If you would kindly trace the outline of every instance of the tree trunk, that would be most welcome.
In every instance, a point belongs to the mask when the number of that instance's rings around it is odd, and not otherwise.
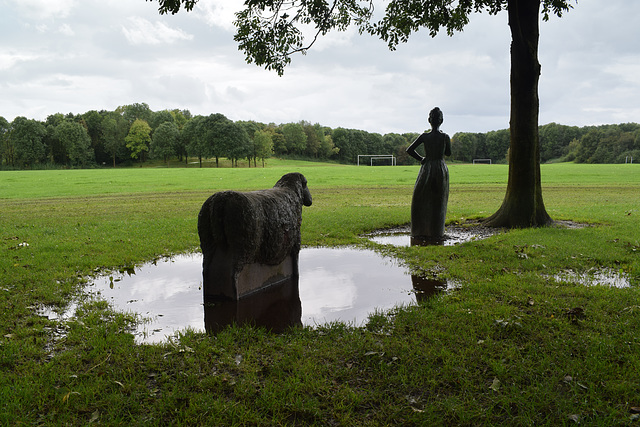
[[[541,68],[538,59],[540,0],[508,0],[508,14],[512,37],[511,52],[511,72],[510,83],[511,93],[509,174],[505,198],[500,209],[485,221],[491,226],[519,228],[549,225],[552,221],[545,209],[542,196],[540,173],[540,162],[538,124],[539,103],[538,92],[538,82]]]

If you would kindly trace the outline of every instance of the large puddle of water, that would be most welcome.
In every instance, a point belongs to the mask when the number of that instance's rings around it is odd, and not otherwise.
[[[179,330],[189,328],[200,331],[215,331],[232,322],[240,323],[252,322],[277,330],[295,324],[314,326],[337,321],[361,326],[375,310],[387,310],[399,305],[415,304],[417,300],[447,288],[446,283],[412,276],[393,259],[384,257],[373,251],[350,248],[302,248],[299,258],[300,283],[287,283],[269,288],[253,297],[237,302],[203,304],[202,287],[202,254],[189,254],[156,261],[127,272],[96,278],[85,290],[108,301],[118,310],[135,312],[148,320],[141,323],[135,334],[138,342],[152,343],[162,341]]]
[[[289,281],[269,288],[255,295],[233,302],[202,303],[202,254],[188,254],[155,261],[134,269],[97,278],[85,289],[88,293],[107,300],[117,310],[132,312],[144,318],[134,333],[138,342],[150,343],[162,341],[179,330],[189,328],[199,331],[215,332],[231,323],[253,323],[278,331],[293,325],[315,326],[338,321],[360,327],[375,310],[385,311],[399,305],[412,304],[448,288],[446,282],[434,279],[412,276],[396,260],[382,256],[374,251],[351,248],[303,248],[299,255],[299,277],[297,282]],[[408,246],[412,244],[407,227],[362,236],[382,245]],[[444,240],[426,244],[451,245],[490,236],[475,229],[448,227]],[[76,306],[73,302],[63,314],[44,309],[40,313],[53,319],[66,320],[74,315]]]
[[[297,281],[284,282],[236,302],[203,303],[202,282],[202,254],[186,254],[155,261],[134,269],[99,277],[86,287],[86,291],[110,302],[115,309],[135,313],[143,318],[134,334],[138,343],[161,342],[179,330],[190,328],[197,331],[216,332],[231,323],[253,323],[278,332],[292,325],[315,326],[338,321],[360,327],[375,310],[385,311],[399,305],[413,304],[454,286],[443,281],[412,275],[394,259],[382,256],[375,251],[350,248],[303,248],[299,255],[299,277]],[[587,285],[604,284],[617,287],[629,287],[628,277],[599,270],[581,274],[568,271],[552,277],[558,282],[575,282]],[[413,244],[407,228],[377,232],[363,237],[382,245],[408,246]],[[453,245],[490,236],[488,231],[463,228],[447,227],[445,239],[434,244]],[[62,314],[45,308],[39,313],[52,319],[67,320],[75,315],[76,303],[72,303]]]

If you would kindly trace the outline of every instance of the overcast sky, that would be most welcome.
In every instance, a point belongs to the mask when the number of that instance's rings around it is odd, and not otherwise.
[[[121,105],[146,102],[153,111],[176,108],[189,110],[194,114],[222,113],[232,120],[284,123],[305,120],[334,128],[343,127],[382,133],[420,132],[428,127],[427,114],[432,107],[439,106],[444,112],[443,130],[451,135],[458,131],[483,132],[509,127],[509,55],[510,35],[505,12],[495,16],[475,14],[463,32],[450,37],[443,34],[432,40],[424,30],[415,34],[394,52],[389,52],[384,42],[355,32],[333,33],[318,42],[306,56],[296,55],[283,77],[245,62],[233,39],[233,12],[242,6],[239,0],[201,0],[194,11],[161,17],[157,11],[158,3],[141,0],[0,0],[0,115],[11,121],[18,115],[41,120],[54,113],[83,113],[89,110],[113,110]],[[582,0],[561,18],[552,17],[549,22],[542,22],[539,56],[542,67],[540,83],[540,125],[552,122],[576,126],[640,121],[640,0]]]

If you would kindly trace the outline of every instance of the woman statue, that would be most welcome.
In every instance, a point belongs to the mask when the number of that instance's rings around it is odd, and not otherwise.
[[[421,241],[441,240],[444,236],[445,222],[449,190],[449,173],[443,157],[451,155],[451,143],[448,135],[438,129],[443,122],[443,113],[437,106],[429,114],[429,122],[431,126],[431,131],[421,134],[406,150],[409,155],[421,162],[421,167],[415,184],[411,209],[411,232],[412,240]],[[421,156],[415,149],[424,143],[425,157]]]

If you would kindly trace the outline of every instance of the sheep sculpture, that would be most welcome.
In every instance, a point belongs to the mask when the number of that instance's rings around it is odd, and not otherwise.
[[[198,231],[203,257],[203,291],[205,301],[223,298],[237,300],[271,285],[298,277],[298,256],[301,244],[300,228],[302,220],[302,206],[310,206],[313,201],[305,178],[301,173],[289,173],[281,177],[273,188],[250,192],[223,191],[214,194],[205,201],[198,216]]]

